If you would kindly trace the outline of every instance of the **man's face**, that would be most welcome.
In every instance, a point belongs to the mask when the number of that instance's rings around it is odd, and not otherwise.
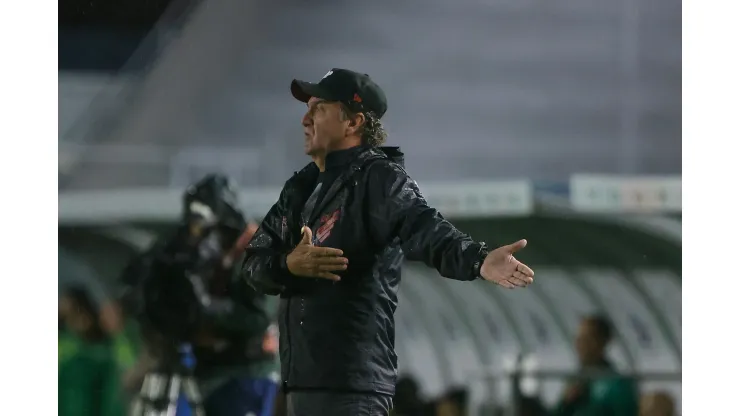
[[[340,103],[334,102],[330,102],[313,97],[307,103],[308,109],[302,120],[302,124],[304,128],[304,135],[305,139],[304,146],[305,154],[313,156],[320,155],[324,155],[346,136],[348,122],[342,120]]]
[[[599,334],[595,325],[591,320],[583,320],[579,328],[576,338],[576,348],[579,360],[583,365],[596,364],[603,358],[605,345]]]

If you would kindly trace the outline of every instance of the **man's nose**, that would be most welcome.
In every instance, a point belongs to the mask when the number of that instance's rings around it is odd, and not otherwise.
[[[310,113],[305,113],[302,119],[302,125],[305,127],[307,127],[311,125],[312,123],[312,119]]]

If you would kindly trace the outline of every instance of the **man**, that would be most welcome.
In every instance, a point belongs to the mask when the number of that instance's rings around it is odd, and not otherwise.
[[[186,323],[185,328],[172,333],[189,333],[187,337],[193,345],[197,362],[195,373],[205,400],[204,407],[209,416],[241,416],[252,414],[259,416],[271,414],[275,396],[277,392],[277,347],[272,300],[248,287],[239,279],[235,279],[239,259],[256,229],[256,225],[247,225],[238,207],[237,196],[227,178],[220,175],[208,175],[188,189],[184,195],[183,220],[174,235],[162,239],[130,265],[124,275],[130,294],[129,305],[142,311],[141,316],[157,333]],[[200,304],[196,330],[190,330],[191,304],[181,311],[179,307],[184,304],[170,286],[162,291],[166,306],[159,306],[161,301],[152,302],[162,270],[176,270],[172,275],[179,277],[186,270],[201,277],[204,286],[185,284],[183,291],[189,293],[195,287]],[[192,298],[186,295],[185,303]],[[159,342],[149,342],[156,347]]]
[[[492,251],[459,231],[426,203],[417,186],[403,169],[403,155],[398,148],[380,148],[386,136],[380,121],[387,108],[385,93],[367,75],[344,69],[332,69],[318,84],[294,80],[291,86],[293,96],[308,106],[302,121],[305,135],[304,150],[314,161],[287,181],[277,202],[267,214],[249,246],[243,267],[243,277],[258,291],[281,296],[279,312],[280,352],[283,387],[287,392],[288,412],[292,416],[387,415],[392,405],[397,372],[394,317],[402,260],[406,258],[424,262],[449,278],[471,281],[480,278],[511,288],[528,286],[533,280],[533,271],[511,255],[526,246],[525,239]]]
[[[630,416],[638,414],[638,394],[636,385],[633,381],[617,374],[613,367],[606,358],[606,349],[612,337],[612,330],[610,322],[604,317],[596,315],[587,317],[582,321],[576,339],[576,349],[583,373],[591,373],[591,378],[576,380],[567,387],[561,400],[554,413],[557,416]],[[594,372],[597,376],[593,377]]]

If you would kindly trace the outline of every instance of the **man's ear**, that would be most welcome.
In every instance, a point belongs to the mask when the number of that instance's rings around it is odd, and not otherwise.
[[[357,132],[365,123],[366,119],[364,114],[360,112],[353,115],[349,120],[349,127],[354,131],[352,132]]]

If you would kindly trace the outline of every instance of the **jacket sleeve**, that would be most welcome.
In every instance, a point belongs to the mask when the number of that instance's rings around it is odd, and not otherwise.
[[[290,284],[293,277],[287,269],[286,257],[292,248],[288,246],[284,239],[287,232],[287,215],[285,190],[283,190],[276,204],[269,210],[249,244],[247,248],[242,266],[241,275],[246,282],[259,293],[271,295],[277,295],[283,292]]]
[[[396,238],[400,239],[401,247],[406,257],[413,261],[422,261],[429,266],[435,268],[442,276],[458,280],[473,280],[477,278],[480,263],[487,252],[484,244],[474,242],[471,237],[458,230],[435,209],[430,207],[422,195],[417,185],[399,165],[384,161],[370,166],[368,174],[369,210],[370,233],[377,244],[386,245]]]

